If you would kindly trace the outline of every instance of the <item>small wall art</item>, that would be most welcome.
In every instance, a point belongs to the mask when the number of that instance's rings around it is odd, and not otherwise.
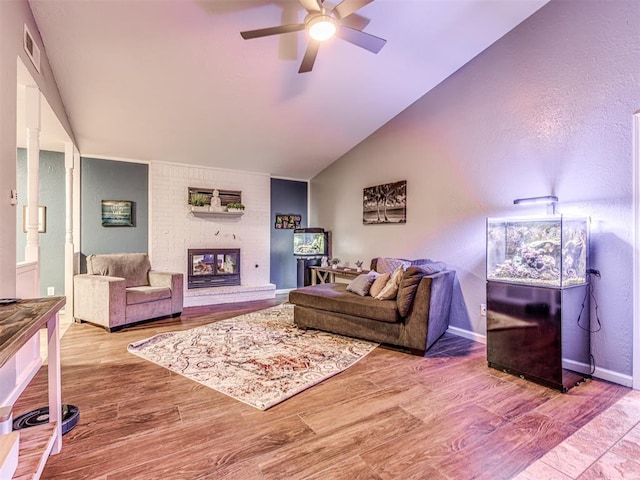
[[[46,206],[38,206],[38,233],[46,233]],[[27,217],[28,215],[27,210],[27,206],[23,204],[23,232],[27,234]]]
[[[284,215],[278,214],[277,213],[275,221],[275,229],[295,229],[300,228],[301,219],[301,215],[295,214],[288,214]]]
[[[368,187],[363,189],[363,224],[377,224],[398,223],[402,224],[406,223],[406,181],[401,181],[397,182]]]
[[[102,226],[109,227],[123,226],[128,227],[134,226],[133,221],[133,202],[124,200],[102,200],[101,204]]]

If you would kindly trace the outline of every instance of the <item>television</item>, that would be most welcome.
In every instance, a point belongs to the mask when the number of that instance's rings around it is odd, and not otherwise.
[[[320,257],[328,255],[328,234],[321,228],[304,228],[302,229],[295,229],[293,233],[293,255],[300,257]]]

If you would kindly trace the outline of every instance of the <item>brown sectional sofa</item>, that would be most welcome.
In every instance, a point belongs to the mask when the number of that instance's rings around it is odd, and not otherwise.
[[[455,272],[447,269],[432,274],[424,273],[417,281],[417,288],[407,313],[404,317],[399,314],[397,300],[379,300],[369,296],[360,296],[346,290],[347,284],[341,283],[322,284],[300,288],[289,292],[289,301],[294,304],[294,321],[299,327],[316,329],[393,345],[410,349],[413,353],[423,355],[446,330],[449,324],[449,317]],[[429,272],[428,260],[411,261],[412,266],[425,267]],[[376,269],[374,259],[371,269]],[[417,269],[412,268],[414,276]]]

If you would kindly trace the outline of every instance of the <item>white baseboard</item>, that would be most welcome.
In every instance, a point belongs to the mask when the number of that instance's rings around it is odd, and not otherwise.
[[[278,295],[283,294],[287,294],[292,291],[296,289],[295,288],[291,288],[289,289],[276,289],[275,294]]]
[[[602,368],[596,367],[592,377],[607,381],[631,388],[633,384],[633,377],[628,375]],[[457,327],[449,326],[447,331],[452,334],[478,342],[486,344],[486,336],[467,330]],[[566,359],[563,359],[563,367],[568,368],[574,371],[582,373],[589,374],[592,366]]]
[[[592,376],[596,378],[608,381],[628,387],[633,387],[633,377],[629,375],[623,374],[602,368],[596,367],[594,372]]]
[[[486,336],[467,330],[457,327],[449,326],[447,331],[452,334],[458,336],[472,340],[481,343],[486,344]]]
[[[562,358],[562,368],[570,370],[587,375],[591,375],[591,365],[565,358]]]

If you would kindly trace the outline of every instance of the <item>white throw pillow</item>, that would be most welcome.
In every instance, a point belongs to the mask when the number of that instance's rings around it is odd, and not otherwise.
[[[399,287],[400,282],[402,278],[404,271],[403,265],[398,265],[391,276],[388,282],[379,294],[375,296],[376,299],[381,300],[388,300],[395,299],[397,295]]]

